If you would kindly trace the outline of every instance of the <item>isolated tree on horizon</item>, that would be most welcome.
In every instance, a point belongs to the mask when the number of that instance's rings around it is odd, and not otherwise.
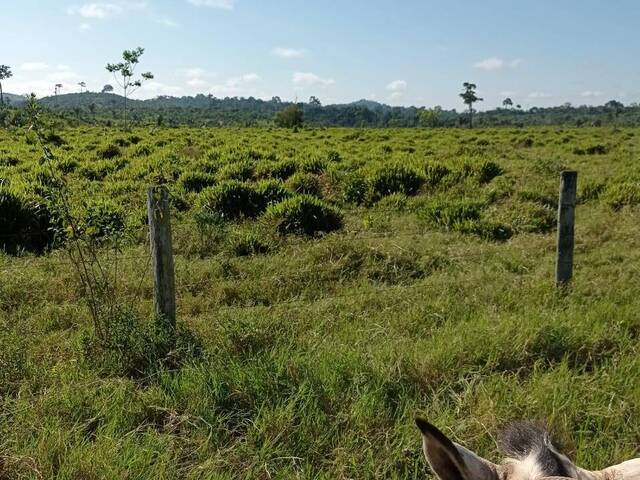
[[[86,87],[86,82],[82,81],[83,82],[79,82],[78,84],[80,87],[80,93],[82,93],[83,89],[87,88]]]
[[[63,84],[59,83],[57,84],[55,84],[54,94],[57,96],[61,91],[63,87]]]
[[[112,85],[108,84],[105,84],[101,92],[102,93],[110,93],[114,91],[114,87]]]
[[[106,68],[109,72],[114,74],[114,78],[123,90],[124,96],[124,128],[127,129],[127,102],[128,96],[134,93],[142,85],[144,81],[153,79],[154,75],[150,72],[146,72],[141,74],[140,78],[134,80],[135,70],[144,52],[144,48],[139,47],[133,50],[125,50],[122,56],[124,61],[114,64],[107,64]]]
[[[615,118],[617,119],[619,115],[623,110],[624,112],[624,104],[616,100],[610,100],[604,105],[606,109],[607,109],[613,112]]]
[[[469,111],[469,128],[473,128],[473,111],[474,113],[473,105],[474,103],[483,101],[483,99],[477,96],[476,90],[477,88],[476,84],[465,82],[463,84],[464,91],[460,95],[466,105],[468,105]]]
[[[4,106],[4,98],[2,86],[2,80],[8,79],[12,77],[13,75],[9,66],[5,65],[0,65],[0,106]]]
[[[507,97],[502,103],[503,107],[508,109],[513,107],[513,102],[511,98]]]

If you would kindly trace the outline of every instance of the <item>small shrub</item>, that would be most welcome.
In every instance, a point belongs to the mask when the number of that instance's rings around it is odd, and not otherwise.
[[[253,179],[255,168],[253,163],[249,161],[240,161],[238,162],[230,163],[221,168],[218,173],[218,178],[221,180],[228,180],[247,181]]]
[[[394,194],[384,197],[376,203],[376,208],[384,210],[395,210],[400,211],[404,210],[407,206],[408,198],[405,194],[401,193],[394,193]]]
[[[85,207],[84,211],[81,215],[78,226],[79,234],[83,235],[92,240],[101,240],[116,236],[123,233],[125,229],[125,213],[123,209],[110,200],[94,200]]]
[[[604,182],[594,181],[590,181],[585,183],[582,187],[578,196],[579,202],[584,203],[593,200],[599,199],[601,195],[605,192],[606,188],[606,184]]]
[[[110,144],[106,146],[97,150],[97,154],[99,158],[106,159],[104,160],[112,159],[121,155],[121,151],[119,147],[115,144]]]
[[[546,233],[552,231],[556,225],[556,213],[554,208],[549,206],[545,206],[531,202],[523,202],[511,207],[508,213],[508,221],[516,231],[528,233]]]
[[[396,193],[402,193],[409,196],[417,193],[424,181],[424,177],[418,172],[408,167],[401,165],[386,165],[379,168],[375,171],[370,180],[373,194],[380,197]]]
[[[276,162],[267,162],[259,164],[257,171],[257,175],[264,178],[266,177],[283,180],[286,180],[296,172],[298,167],[297,163],[291,159],[287,159]]]
[[[79,162],[72,158],[63,158],[58,160],[55,165],[56,169],[60,171],[61,173],[66,174],[73,173],[79,166]]]
[[[609,149],[604,145],[600,144],[596,144],[585,148],[581,148],[577,147],[572,152],[577,155],[604,155],[608,153]]]
[[[287,180],[285,186],[293,192],[300,194],[305,194],[320,197],[322,195],[320,182],[317,176],[309,173],[296,173]]]
[[[304,161],[300,164],[300,170],[305,173],[314,174],[318,174],[323,173],[326,167],[326,163],[323,159],[317,158],[311,158]]]
[[[269,222],[274,223],[279,233],[284,234],[299,234],[311,236],[319,232],[323,232],[327,233],[342,228],[342,214],[337,210],[329,206],[320,200],[314,197],[306,195],[299,195],[286,200],[280,203],[270,206],[265,213],[265,219]]]
[[[269,253],[272,248],[271,242],[258,232],[249,231],[235,234],[229,240],[229,247],[232,253],[237,256],[242,257]]]
[[[151,146],[142,144],[143,145],[136,145],[138,146],[134,149],[133,154],[136,157],[146,157],[152,154],[153,150]]]
[[[367,199],[369,191],[369,185],[365,177],[360,172],[354,172],[345,177],[342,183],[342,194],[345,202],[359,205],[365,203]]]
[[[0,186],[0,230],[3,234],[0,238],[0,245],[2,249],[11,254],[15,254],[21,250],[41,253],[53,243],[54,235],[53,229],[54,221],[50,211],[45,204],[35,199],[30,199],[16,194]]]
[[[451,170],[447,167],[443,165],[436,163],[428,163],[425,167],[425,182],[428,186],[433,187],[437,186],[445,177],[451,173]]]
[[[257,207],[258,205],[259,212],[263,212],[269,205],[278,203],[292,196],[292,193],[288,190],[285,187],[280,181],[274,180],[264,180],[257,183],[255,187],[255,200]]]
[[[208,187],[215,185],[216,181],[216,176],[209,173],[194,171],[189,171],[183,173],[180,177],[178,182],[187,192],[199,192]]]
[[[480,220],[483,205],[478,202],[465,199],[457,200],[441,200],[435,200],[429,203],[418,212],[419,217],[434,225],[442,227],[455,229],[456,225],[471,220]]]
[[[200,193],[199,202],[200,210],[207,213],[216,214],[227,220],[232,220],[246,217],[253,218],[262,210],[257,201],[255,190],[249,184],[235,180],[229,180],[220,183],[215,186],[207,188]]]
[[[333,162],[337,163],[342,161],[342,158],[340,153],[334,150],[332,150],[327,152],[327,159],[329,162]]]
[[[640,204],[640,181],[631,181],[612,185],[607,188],[604,194],[604,201],[615,210],[619,210],[626,206],[632,206]]]

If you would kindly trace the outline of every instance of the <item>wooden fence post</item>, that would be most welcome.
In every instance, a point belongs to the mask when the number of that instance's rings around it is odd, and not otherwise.
[[[149,186],[147,200],[150,237],[150,245],[154,278],[154,302],[156,321],[171,332],[175,331],[176,321],[176,308],[175,285],[169,202],[169,193],[167,188],[163,186]]]
[[[572,279],[573,271],[574,235],[575,213],[577,186],[577,172],[573,171],[562,171],[561,176],[558,215],[558,228],[557,247],[556,270],[556,284],[561,287],[569,283]]]

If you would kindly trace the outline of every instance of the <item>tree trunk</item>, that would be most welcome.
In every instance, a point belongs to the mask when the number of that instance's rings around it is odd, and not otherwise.
[[[126,132],[127,128],[127,91],[125,88],[124,93],[124,129]]]
[[[473,127],[473,108],[471,103],[469,106],[470,121],[469,128],[472,129]]]
[[[0,106],[4,106],[4,102],[3,95],[2,85],[0,81]]]

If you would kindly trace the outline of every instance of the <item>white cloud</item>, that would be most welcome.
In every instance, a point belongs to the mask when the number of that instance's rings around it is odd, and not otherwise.
[[[75,72],[69,71],[59,71],[57,72],[51,73],[46,76],[47,79],[58,82],[75,80],[79,78]]]
[[[104,2],[88,3],[72,6],[67,9],[67,13],[70,15],[76,15],[87,19],[102,20],[120,15],[129,10],[141,10],[147,8],[147,4],[143,2],[125,1],[121,0],[121,1],[109,3]]]
[[[335,84],[335,80],[331,78],[322,78],[315,74],[310,72],[295,72],[292,79],[293,83],[297,86],[301,87],[317,85],[321,85],[326,86]]]
[[[581,97],[590,98],[594,98],[602,96],[604,94],[600,91],[584,91],[580,93]]]
[[[83,23],[78,26],[79,30],[83,31],[87,31],[91,29],[91,25],[87,23]]]
[[[250,73],[242,76],[242,80],[245,82],[254,82],[262,80],[260,79],[262,78],[258,75],[254,73]]]
[[[284,58],[298,58],[304,56],[306,50],[302,49],[289,48],[281,47],[277,47],[272,50],[272,54]]]
[[[393,93],[392,91],[391,98],[394,99],[398,99],[402,97],[403,96],[403,92],[399,91],[394,91]]]
[[[146,94],[142,96],[148,97],[150,93],[152,96],[165,95],[172,96],[181,94],[185,90],[179,86],[170,85],[155,81],[151,81],[143,84],[139,92]]]
[[[204,76],[206,72],[205,71],[204,69],[197,67],[190,67],[192,68],[188,68],[180,69],[179,72],[183,75],[188,78],[196,78]]]
[[[545,92],[531,92],[528,96],[529,98],[534,99],[545,99],[553,97],[553,95],[549,93]]]
[[[111,3],[89,3],[79,6],[75,6],[69,7],[67,11],[69,15],[78,15],[84,18],[93,19],[103,19],[121,14],[123,10],[121,6]]]
[[[228,10],[232,10],[235,6],[236,0],[186,0],[191,4],[198,7],[204,6],[207,7],[223,9]]]
[[[500,70],[506,68],[517,68],[523,63],[523,59],[520,58],[507,61],[501,58],[495,57],[491,57],[477,62],[472,66],[475,68],[487,71],[493,71]]]
[[[157,17],[155,18],[155,22],[159,24],[167,27],[174,28],[179,26],[179,24],[169,17],[167,16],[160,16],[162,17]]]
[[[21,64],[19,68],[20,70],[29,71],[41,71],[49,69],[49,65],[43,62],[27,62],[22,64]]]
[[[406,81],[402,80],[394,80],[388,84],[386,88],[391,91],[394,92],[398,92],[406,90],[406,89],[408,85]]]
[[[255,89],[254,85],[262,79],[257,73],[249,73],[239,76],[230,78],[223,83],[210,86],[210,93],[218,97],[252,96],[256,97],[265,95],[258,95]]]

